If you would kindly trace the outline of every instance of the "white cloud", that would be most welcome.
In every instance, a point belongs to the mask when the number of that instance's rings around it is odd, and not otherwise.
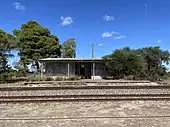
[[[110,37],[121,34],[118,32],[113,31],[111,32],[104,32],[102,35],[103,38],[107,38]]]
[[[108,32],[104,32],[102,35],[103,39],[104,38],[112,37],[113,35],[113,34]]]
[[[111,32],[104,32],[102,35],[103,38],[110,38],[111,37],[116,40],[126,38],[126,36],[122,35],[118,32],[113,31]]]
[[[106,21],[106,22],[115,20],[116,19],[112,16],[105,15],[104,17],[103,15],[103,20]]]
[[[25,5],[22,4],[18,2],[14,2],[16,3],[13,3],[14,9],[20,11],[24,11],[26,9]]]
[[[120,36],[115,36],[114,39],[116,40],[126,38],[126,36],[122,35],[118,35]]]
[[[157,43],[162,43],[162,40],[157,40]]]
[[[72,24],[74,22],[72,18],[72,17],[67,16],[69,17],[64,17],[62,16],[60,17],[61,21],[61,25],[64,26]]]

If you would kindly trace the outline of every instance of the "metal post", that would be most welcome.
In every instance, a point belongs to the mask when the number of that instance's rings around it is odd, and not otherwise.
[[[95,73],[95,69],[94,56],[94,48],[95,44],[93,42],[92,45],[92,76],[93,78],[91,79],[94,79]]]
[[[68,60],[68,78],[70,74],[69,73],[69,67],[70,65]]]
[[[95,72],[95,64],[93,60],[93,78],[94,80]]]
[[[104,44],[96,44],[92,42],[92,76],[94,80],[95,72],[95,68],[94,55],[95,46],[102,46]]]
[[[94,58],[94,48],[95,44],[93,43],[92,43],[92,58]]]
[[[42,79],[43,73],[43,62],[41,62],[40,65],[40,76]]]

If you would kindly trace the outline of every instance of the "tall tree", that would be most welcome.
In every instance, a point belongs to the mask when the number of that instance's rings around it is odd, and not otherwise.
[[[169,63],[169,59],[170,55],[168,51],[167,50],[163,51],[159,46],[154,46],[156,47],[147,47],[140,49],[137,50],[138,53],[143,56],[145,60],[147,63],[147,75],[149,79],[154,81],[155,80],[159,79],[162,76],[166,74],[166,70],[165,65],[164,67],[162,63],[170,64]]]
[[[10,67],[7,65],[8,61],[8,57],[9,58],[13,56],[10,52],[11,49],[15,47],[15,41],[12,35],[11,35],[7,33],[2,30],[0,30],[0,80],[4,82],[5,81],[7,80]]]
[[[65,58],[75,58],[76,56],[76,42],[75,38],[71,38],[69,39],[63,43],[62,50],[62,57]]]
[[[170,55],[168,51],[167,50],[165,51],[161,49],[157,46],[155,47],[147,47],[135,50],[131,49],[128,47],[126,47],[122,49],[118,49],[116,50],[111,54],[103,57],[104,63],[106,67],[106,68],[112,75],[117,77],[118,78],[122,78],[125,76],[133,75],[134,77],[142,79],[147,79],[153,81],[158,80],[166,75],[167,75],[166,68],[163,64],[164,63],[169,64],[169,59]]]
[[[136,77],[140,77],[138,76],[144,75],[145,71],[146,65],[145,61],[142,56],[138,55],[132,50],[128,47],[126,47],[122,49],[118,49],[114,51],[113,52],[113,53],[109,55],[103,57],[104,63],[106,67],[106,68],[110,73],[110,74],[116,78],[122,78],[129,75],[134,75]]]
[[[60,57],[61,55],[61,50],[60,52],[61,46],[59,43],[59,40],[57,36],[51,34],[51,33],[48,29],[41,26],[38,22],[31,20],[24,24],[22,24],[21,28],[18,30],[14,30],[13,32],[18,42],[19,51],[20,51],[19,53],[22,65],[24,66],[25,70],[26,70],[28,65],[30,64],[34,64],[36,66],[37,70],[39,70],[39,66],[38,59],[50,57]]]

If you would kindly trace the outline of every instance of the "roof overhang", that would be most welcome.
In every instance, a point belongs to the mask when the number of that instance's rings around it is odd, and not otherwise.
[[[66,61],[73,62],[92,62],[93,61],[98,62],[102,62],[102,58],[45,58],[43,59],[39,59],[40,62],[45,62],[49,61],[54,62],[68,62]]]

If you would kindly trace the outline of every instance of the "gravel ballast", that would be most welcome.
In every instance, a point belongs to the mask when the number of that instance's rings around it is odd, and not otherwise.
[[[74,85],[62,84],[38,84],[29,84],[22,86],[14,86],[16,87],[8,86],[0,86],[0,127],[57,127],[122,127],[170,127],[170,100],[138,100],[133,100],[129,101],[125,100],[119,101],[121,100],[112,100],[101,101],[100,99],[110,98],[116,98],[116,96],[131,97],[131,96],[136,97],[142,96],[152,98],[166,97],[170,99],[170,86],[163,87],[155,83],[151,83],[147,82],[143,84],[141,82],[129,84],[127,83],[117,83],[109,82],[99,83],[90,82],[87,84],[82,83],[78,86],[77,81]],[[33,99],[32,96],[39,99],[43,97],[49,99],[60,98],[58,99],[64,98],[69,99],[78,98],[86,98],[90,100],[86,101],[82,101],[78,100],[74,101],[47,101],[43,102],[35,101],[34,103],[30,102],[24,102],[20,103],[18,102],[14,102],[10,103],[1,101],[6,97],[6,100],[14,99]],[[100,98],[95,101],[91,100],[96,98]],[[115,87],[117,85],[120,87]]]
[[[45,117],[45,118],[52,117],[57,119],[37,120],[0,120],[0,127],[21,127],[19,126],[26,127],[48,127],[46,126],[55,127],[80,127],[84,126],[93,127],[99,126],[112,127],[128,127],[126,126],[133,127],[169,127],[170,123],[170,118],[165,116],[170,116],[170,101],[115,101],[117,102],[111,101],[106,102],[63,102],[57,103],[59,102],[48,103],[25,103],[19,104],[21,103],[9,104],[0,104],[0,118],[4,119],[13,118],[19,118],[23,119],[25,118],[30,119],[28,118]],[[92,118],[84,118],[86,117],[94,117]],[[76,119],[68,119],[70,118],[78,118]],[[108,118],[112,116],[114,118]],[[122,117],[128,117],[126,118],[120,118]],[[63,117],[65,119],[59,119]],[[127,118],[132,117],[134,118]]]
[[[0,96],[37,96],[35,95],[39,96],[50,95],[48,96],[53,95],[103,95],[103,94],[105,95],[116,94],[120,95],[125,94],[170,94],[170,89],[75,89],[73,90],[36,90],[30,91],[32,90],[25,91],[27,90],[23,91],[0,91]]]

